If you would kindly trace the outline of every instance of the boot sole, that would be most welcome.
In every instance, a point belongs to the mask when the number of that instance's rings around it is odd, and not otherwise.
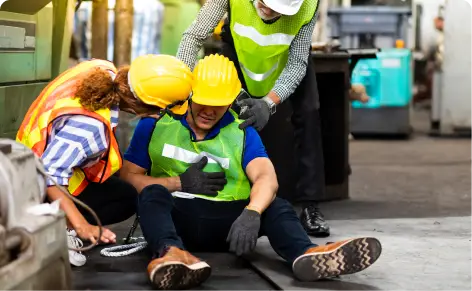
[[[211,268],[207,263],[201,262],[191,265],[186,265],[179,262],[167,262],[158,266],[157,266],[151,275],[151,279],[156,289],[163,290],[172,290],[187,289],[199,286],[201,284],[206,280],[207,280],[211,273]]]
[[[328,252],[305,254],[296,259],[293,264],[293,270],[294,276],[301,281],[307,282],[320,280],[320,279],[336,277],[336,276],[356,273],[366,269],[374,263],[380,256],[382,249],[380,242],[374,238],[359,238],[347,241],[342,245]]]

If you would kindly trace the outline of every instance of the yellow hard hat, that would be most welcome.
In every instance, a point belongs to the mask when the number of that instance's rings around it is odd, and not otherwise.
[[[239,94],[241,90],[241,84],[234,63],[224,56],[216,54],[212,54],[199,61],[195,67],[193,74],[194,74],[193,89],[192,101],[201,105],[214,106],[227,106],[232,104]]]
[[[182,115],[187,111],[188,105],[187,99],[192,91],[193,74],[187,65],[180,60],[173,56],[167,55],[149,55],[138,56],[131,64],[128,75],[129,86],[134,93],[143,103],[164,108],[168,105],[173,104],[179,101],[186,101],[181,105],[177,105],[171,108],[172,113]]]

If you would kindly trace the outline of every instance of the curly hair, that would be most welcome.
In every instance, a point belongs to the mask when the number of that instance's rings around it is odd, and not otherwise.
[[[94,111],[106,108],[110,108],[114,105],[119,105],[120,109],[127,112],[142,116],[158,114],[160,112],[161,108],[145,104],[135,97],[131,91],[128,82],[128,78],[129,66],[125,66],[119,69],[115,79],[113,79],[109,72],[99,68],[95,68],[89,72],[79,81],[76,94],[74,95],[80,100],[80,104],[86,109],[90,111]]]
[[[105,70],[98,68],[94,68],[82,79],[79,81],[76,93],[76,98],[79,98],[81,105],[86,109],[90,111],[95,111],[100,109],[109,108],[114,104],[118,104],[120,98],[116,90],[112,76]]]

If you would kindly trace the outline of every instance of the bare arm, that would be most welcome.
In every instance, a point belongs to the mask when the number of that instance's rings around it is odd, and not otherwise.
[[[261,158],[256,158],[249,163],[246,168],[246,173],[249,179],[253,184],[250,196],[250,201],[248,208],[256,211],[260,213],[264,212],[267,207],[272,203],[276,196],[278,185],[276,173],[272,162],[267,158],[259,157]]]
[[[193,70],[195,64],[197,60],[197,56],[206,39],[211,35],[216,27],[227,11],[229,3],[229,0],[207,0],[206,2],[200,10],[196,18],[189,28],[184,32],[182,38],[177,54],[177,58],[181,59],[185,63]]]
[[[146,187],[150,185],[157,184],[161,185],[168,189],[170,192],[181,191],[181,182],[179,177],[171,177],[161,178],[151,177],[146,175],[147,170],[135,164],[125,160],[123,163],[123,166],[120,171],[120,178],[121,178],[131,184],[136,188],[139,193]]]
[[[67,215],[67,219],[70,227],[74,228],[77,227],[88,224],[88,223],[81,213],[79,211],[74,202],[56,186],[51,186],[47,188],[47,195],[50,200],[55,201],[61,198],[60,204],[61,208]]]

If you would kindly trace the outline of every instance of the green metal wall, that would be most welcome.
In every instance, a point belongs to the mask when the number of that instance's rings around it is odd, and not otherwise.
[[[0,138],[8,138],[15,139],[17,131],[22,122],[24,116],[30,105],[40,93],[43,88],[47,85],[47,81],[42,83],[39,83],[24,85],[6,86],[0,87],[0,107],[1,111],[0,118]]]
[[[35,29],[36,44],[33,51],[0,51],[0,64],[2,64],[2,69],[0,69],[0,85],[3,83],[42,80],[51,79],[52,52],[51,48],[53,20],[53,9],[51,4],[47,6],[34,15],[28,15],[16,13],[0,11],[0,24],[4,21],[11,21],[11,25],[20,25],[25,22]]]
[[[161,0],[161,2],[165,7],[165,13],[163,21],[161,47],[161,53],[172,55],[176,55],[182,36],[185,31],[195,19],[201,6],[197,0]]]
[[[0,43],[0,137],[15,138],[18,129],[30,105],[37,97],[48,82],[67,68],[71,38],[75,0],[16,0],[6,2],[0,9],[0,33],[2,37]]]

